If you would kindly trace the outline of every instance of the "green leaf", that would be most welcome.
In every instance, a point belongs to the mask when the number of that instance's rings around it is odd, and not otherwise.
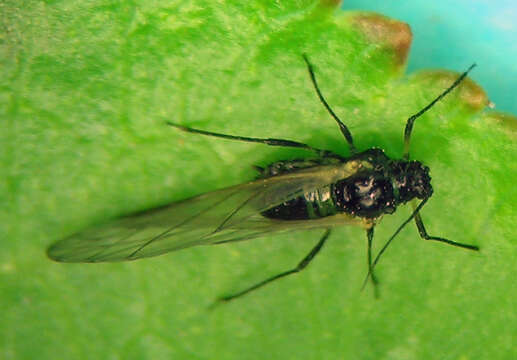
[[[45,247],[64,236],[103,220],[254,179],[253,165],[311,155],[307,152],[226,141],[182,133],[164,124],[168,120],[207,130],[246,136],[288,138],[348,155],[345,140],[315,95],[301,55],[305,52],[313,63],[321,88],[334,110],[350,128],[358,148],[381,147],[395,159],[402,155],[404,122],[456,79],[457,73],[434,71],[403,75],[412,35],[406,25],[374,14],[338,12],[331,1],[244,2],[240,1],[200,2],[66,2],[54,1],[22,3],[9,1],[0,6],[4,17],[0,42],[0,114],[2,121],[0,164],[4,181],[0,183],[0,235],[3,241],[0,256],[1,358],[64,358],[291,359],[306,358],[329,359],[506,359],[516,357],[513,335],[517,333],[515,303],[516,232],[516,117],[484,110],[488,102],[485,92],[469,79],[415,123],[410,156],[430,166],[435,193],[421,213],[430,234],[481,246],[479,253],[421,240],[414,226],[407,226],[376,267],[381,283],[381,299],[375,300],[370,288],[359,291],[366,272],[366,237],[362,228],[336,228],[327,246],[305,272],[278,282],[227,305],[206,309],[217,296],[235,291],[295,265],[317,241],[321,232],[297,233],[220,246],[194,248],[147,260],[113,264],[56,264],[45,258]],[[375,231],[376,250],[412,212],[407,206],[384,218]]]

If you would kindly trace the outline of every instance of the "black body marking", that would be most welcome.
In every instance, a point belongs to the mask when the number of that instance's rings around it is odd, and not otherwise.
[[[280,273],[234,294],[219,298],[219,301],[230,301],[283,277],[303,271],[320,251],[330,234],[332,227],[344,224],[360,225],[366,229],[368,270],[364,285],[370,277],[376,293],[378,281],[374,269],[381,256],[397,235],[410,221],[414,220],[420,236],[424,239],[437,241],[471,250],[479,250],[478,246],[459,243],[444,238],[429,236],[419,212],[433,194],[428,168],[418,161],[409,160],[409,144],[415,120],[460,84],[474,65],[465,72],[449,87],[422,109],[408,118],[404,132],[404,150],[402,159],[390,159],[383,150],[374,148],[358,153],[350,131],[329,106],[318,86],[313,68],[306,55],[303,55],[313,85],[319,99],[339,127],[348,145],[351,157],[343,157],[331,151],[319,149],[297,141],[273,138],[257,138],[229,135],[191,128],[170,122],[166,124],[184,131],[225,139],[269,145],[305,149],[316,153],[317,158],[279,161],[264,167],[254,167],[261,174],[256,181],[209,193],[154,209],[127,216],[73,235],[50,246],[47,253],[52,260],[68,262],[126,261],[152,256],[197,245],[218,244],[263,236],[269,233],[295,230],[299,227],[326,229],[316,246],[293,269]],[[374,258],[372,254],[374,227],[383,215],[395,212],[398,206],[413,200],[414,210],[389,239]]]

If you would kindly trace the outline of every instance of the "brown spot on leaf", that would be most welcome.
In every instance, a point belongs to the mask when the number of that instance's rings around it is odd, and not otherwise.
[[[342,1],[340,0],[320,0],[320,4],[318,4],[322,7],[325,7],[336,8],[340,7]]]
[[[379,43],[389,47],[394,51],[396,65],[401,67],[405,65],[406,63],[412,39],[412,35],[411,30],[408,24],[374,13],[358,13],[351,18],[353,24],[362,32],[363,32],[370,41],[375,43]]]

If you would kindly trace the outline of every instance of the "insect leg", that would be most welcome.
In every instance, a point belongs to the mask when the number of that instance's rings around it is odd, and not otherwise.
[[[394,233],[388,240],[381,249],[375,258],[363,282],[362,288],[363,290],[369,278],[372,274],[371,270],[372,271],[380,259],[382,255],[402,229],[414,218],[425,204],[428,199],[424,199],[414,210],[410,217],[403,222],[397,229]]]
[[[313,69],[312,64],[310,63],[306,54],[302,54],[303,57],[307,65],[311,80],[313,84],[319,98],[322,103],[329,113],[334,119],[337,123],[349,146],[350,150],[352,154],[356,153],[356,149],[354,145],[353,140],[351,133],[347,127],[338,117],[331,108],[325,99],[318,86],[315,75]]]
[[[444,242],[451,245],[477,251],[480,250],[478,246],[466,244],[458,243],[447,239],[436,237],[429,236],[426,231],[424,225],[418,211],[424,206],[428,199],[424,199],[420,204],[418,204],[409,218],[403,222],[381,249],[375,258],[371,266],[372,271],[380,259],[382,255],[386,250],[393,240],[398,234],[410,221],[414,219],[418,229],[421,237],[426,240],[432,240]],[[368,279],[371,274],[371,270],[369,270],[367,275],[363,283],[362,289],[366,284]]]
[[[372,283],[374,287],[374,293],[376,298],[378,298],[378,281],[374,273],[374,270],[372,264],[372,247],[374,232],[374,227],[371,227],[371,228],[367,230],[368,246],[367,257],[368,255],[368,270],[371,277]]]
[[[236,136],[212,132],[192,128],[171,122],[167,122],[167,125],[177,128],[184,131],[209,136],[227,139],[240,141],[247,142],[260,143],[271,146],[291,147],[304,149],[316,152],[322,157],[331,157],[342,158],[342,156],[336,154],[331,151],[315,148],[303,143],[289,140],[272,138],[254,138],[250,137]]]
[[[231,295],[225,296],[218,299],[218,301],[227,302],[233,300],[261,287],[266,285],[276,280],[292,274],[297,273],[304,269],[314,258],[319,252],[323,246],[330,234],[330,229],[328,229],[313,249],[309,253],[306,257],[303,258],[295,268],[278,274],[260,282],[246,289]]]
[[[444,97],[462,82],[467,75],[477,64],[472,64],[469,68],[458,77],[451,86],[444,91],[427,105],[417,113],[409,117],[407,121],[404,133],[404,151],[403,158],[407,161],[409,158],[409,153],[410,139],[412,131],[415,120],[426,112],[436,104],[440,100]]]
[[[422,220],[419,213],[417,213],[414,218],[417,227],[420,235],[423,239],[427,240],[431,240],[443,242],[451,245],[471,250],[479,251],[479,247],[474,245],[460,243],[456,242],[446,239],[438,237],[430,236],[427,232],[425,228]]]

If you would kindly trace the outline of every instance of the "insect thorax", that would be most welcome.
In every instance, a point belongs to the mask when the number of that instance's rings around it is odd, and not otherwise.
[[[283,220],[305,220],[316,219],[341,213],[345,213],[364,218],[374,219],[386,214],[391,214],[396,210],[397,206],[416,198],[423,199],[430,197],[433,191],[430,182],[429,169],[417,161],[391,160],[381,149],[370,149],[349,158],[337,159],[296,160],[275,162],[262,170],[262,177],[270,177],[293,172],[310,167],[354,161],[359,161],[367,165],[359,169],[353,174],[335,182],[307,192],[300,196],[293,198],[262,213],[265,217]]]

